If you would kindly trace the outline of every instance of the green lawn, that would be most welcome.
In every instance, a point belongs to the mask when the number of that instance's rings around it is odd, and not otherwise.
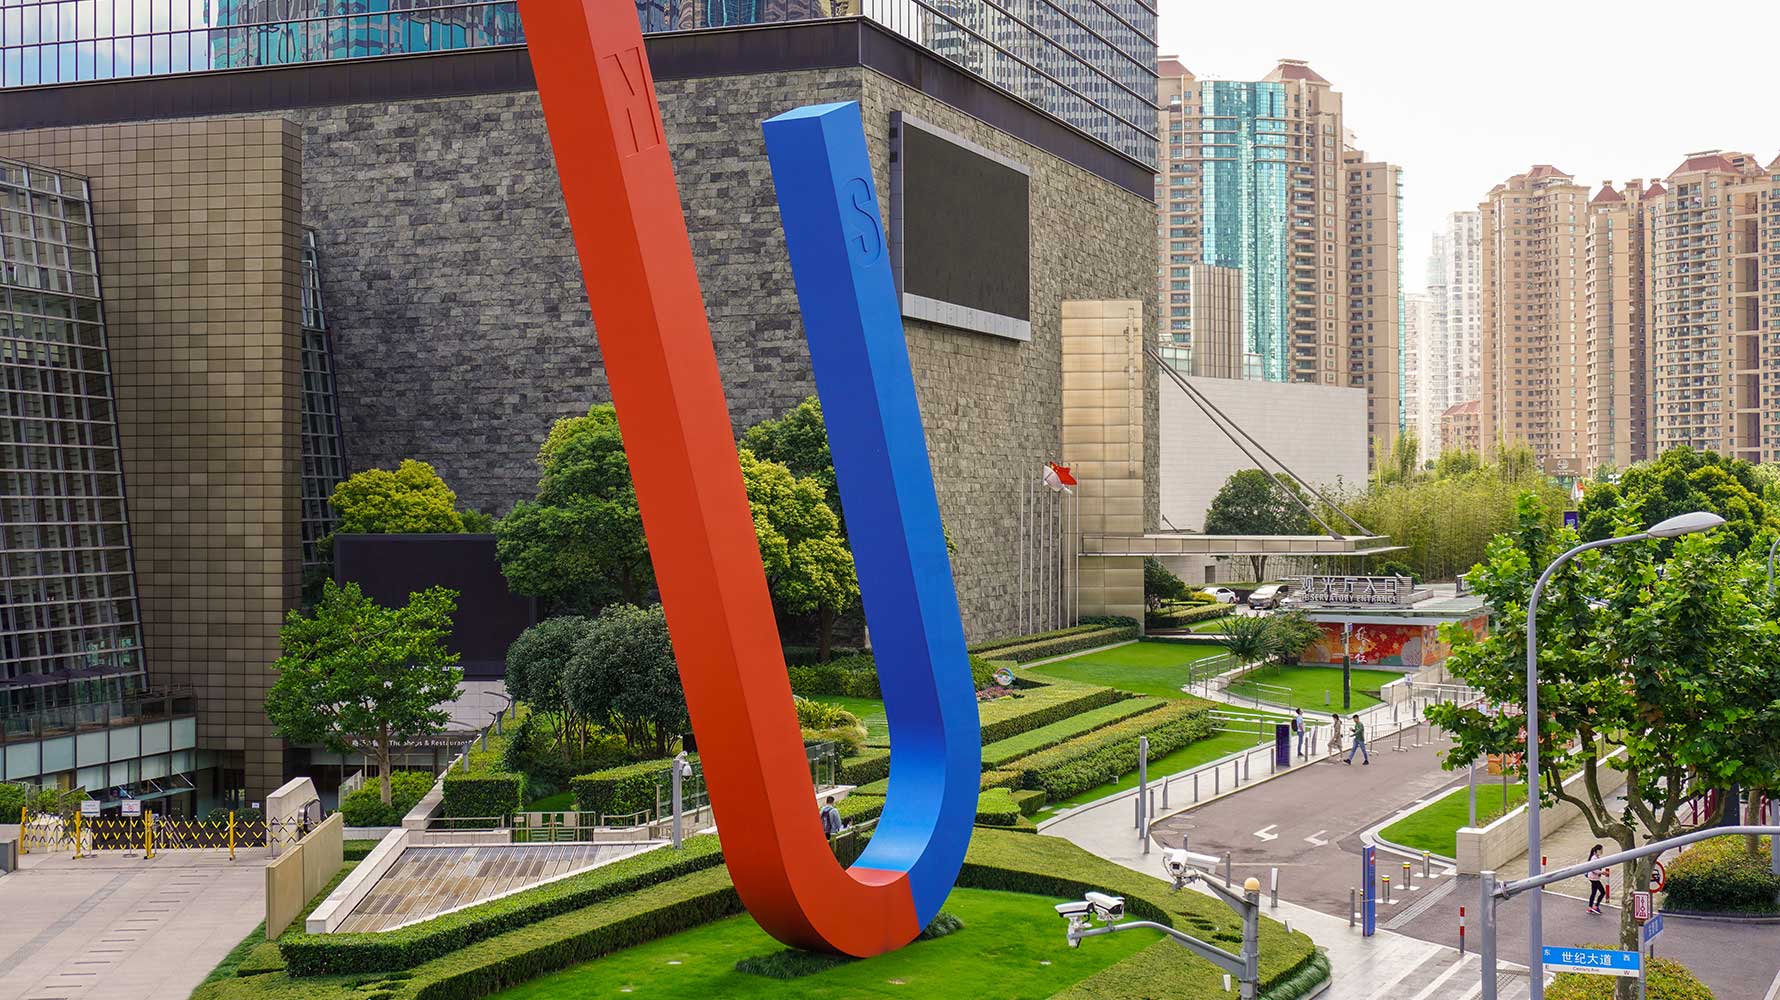
[[[880,700],[838,695],[815,695],[810,700],[838,707],[855,715],[867,728],[867,745],[887,745],[887,720],[884,703]]]
[[[1161,641],[1138,641],[1109,650],[1084,654],[1027,670],[1045,677],[1113,687],[1141,694],[1177,699],[1185,696],[1180,688],[1190,680],[1187,664],[1222,654],[1220,646]]]
[[[841,1000],[887,996],[944,1000],[1011,1000],[1049,996],[1156,943],[1154,933],[1127,933],[1096,939],[1089,948],[1069,949],[1063,942],[1063,922],[1054,916],[1052,905],[1063,900],[1016,893],[956,888],[948,898],[944,910],[962,919],[963,928],[945,937],[925,941],[873,959],[849,962],[788,981],[734,971],[736,961],[784,950],[744,914],[647,943],[494,995],[511,1000],[576,997],[684,998],[698,1000],[798,997],[802,1000]]]
[[[574,797],[572,792],[564,791],[531,801],[525,807],[525,811],[566,811],[574,809]]]
[[[1259,697],[1262,701],[1315,711],[1342,710],[1342,670],[1338,667],[1304,666],[1266,666],[1258,669],[1242,680],[1234,682],[1228,688],[1230,694],[1241,697]],[[1379,690],[1384,684],[1401,679],[1404,671],[1368,669],[1353,669],[1352,674],[1353,692],[1351,710],[1358,711],[1380,704],[1379,698],[1361,692]],[[1289,694],[1257,685],[1266,685],[1291,689]],[[1324,708],[1326,692],[1328,708]]]
[[[1252,734],[1219,732],[1209,737],[1149,763],[1148,774],[1154,779],[1196,767],[1236,751],[1257,746],[1262,741]],[[1041,816],[1092,802],[1118,791],[1136,788],[1138,775],[1134,771],[1117,781],[1097,786],[1059,803],[1047,803],[1040,811]],[[1173,795],[1185,793],[1189,802],[1191,795],[1191,784],[1175,785],[1171,793],[1171,803],[1175,801]],[[1202,781],[1202,798],[1211,794],[1210,779],[1205,777]]]
[[[1456,832],[1469,823],[1469,788],[1461,787],[1385,828],[1379,833],[1384,839],[1408,847],[1450,857],[1456,853]],[[1498,777],[1485,782],[1486,776],[1480,775],[1477,790],[1477,818],[1479,826],[1486,825],[1503,815],[1503,789]],[[1525,803],[1526,785],[1522,784],[1509,784],[1507,800],[1509,810]]]

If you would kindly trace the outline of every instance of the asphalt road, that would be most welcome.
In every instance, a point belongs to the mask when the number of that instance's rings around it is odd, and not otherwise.
[[[1344,918],[1348,915],[1349,889],[1361,884],[1361,834],[1415,801],[1463,784],[1463,777],[1440,769],[1437,755],[1450,744],[1439,742],[1399,753],[1387,739],[1373,754],[1371,766],[1325,762],[1255,785],[1157,824],[1157,841],[1179,847],[1184,836],[1193,851],[1219,856],[1230,851],[1236,881],[1255,874],[1267,886],[1272,867],[1279,870],[1281,899]],[[1780,924],[1745,924],[1667,916],[1654,952],[1684,962],[1723,1000],[1763,1000],[1780,970]],[[1393,904],[1380,906],[1379,924],[1422,940],[1457,947],[1458,907],[1466,906],[1469,947],[1476,949],[1478,888],[1475,877],[1450,875],[1424,881],[1419,864],[1414,867],[1414,892],[1402,892],[1400,858],[1380,852],[1380,874],[1393,874]],[[1583,900],[1547,892],[1544,905],[1544,944],[1558,946],[1615,942],[1619,911],[1609,906],[1602,916],[1585,913]],[[1498,908],[1498,953],[1504,961],[1526,963],[1527,920],[1524,896]]]

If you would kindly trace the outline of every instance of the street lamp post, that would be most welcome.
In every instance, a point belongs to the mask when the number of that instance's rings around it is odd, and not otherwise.
[[[1351,711],[1351,654],[1350,643],[1353,626],[1352,621],[1344,621],[1343,626],[1344,658],[1343,663],[1343,711]]]
[[[1540,875],[1539,722],[1538,710],[1536,614],[1541,594],[1549,581],[1563,564],[1583,552],[1629,542],[1672,537],[1711,529],[1724,523],[1723,517],[1705,512],[1693,512],[1666,519],[1642,533],[1587,542],[1567,550],[1550,563],[1537,580],[1530,596],[1527,613],[1527,701],[1526,718],[1527,740],[1528,879]],[[1529,899],[1529,966],[1530,1000],[1544,1000],[1542,947],[1542,891],[1534,891]]]

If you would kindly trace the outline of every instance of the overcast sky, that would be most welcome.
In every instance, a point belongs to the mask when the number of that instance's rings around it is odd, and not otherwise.
[[[1400,0],[1231,2],[1161,0],[1159,48],[1176,56],[1201,79],[1259,80],[1281,58],[1303,58],[1344,95],[1345,121],[1368,154],[1404,167],[1404,279],[1409,290],[1422,288],[1431,235],[1450,211],[1474,207],[1494,184],[1541,161],[1554,164],[1588,185],[1667,175],[1691,151],[1718,148],[1745,150],[1767,160],[1780,153],[1780,114],[1774,110],[1772,45],[1780,14],[1770,0],[1731,0],[1698,17],[1670,2],[1557,3],[1514,0],[1444,4]]]

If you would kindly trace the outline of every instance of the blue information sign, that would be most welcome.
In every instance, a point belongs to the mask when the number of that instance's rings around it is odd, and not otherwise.
[[[1362,858],[1363,873],[1362,880],[1362,928],[1363,936],[1373,936],[1375,932],[1377,909],[1376,899],[1378,890],[1376,864],[1376,848],[1372,846],[1364,846]]]
[[[1660,934],[1663,928],[1663,917],[1659,912],[1642,925],[1642,932],[1641,943],[1647,946]]]
[[[1641,974],[1642,958],[1640,951],[1627,951],[1545,946],[1542,950],[1545,966],[1553,971],[1628,977],[1636,977]]]

